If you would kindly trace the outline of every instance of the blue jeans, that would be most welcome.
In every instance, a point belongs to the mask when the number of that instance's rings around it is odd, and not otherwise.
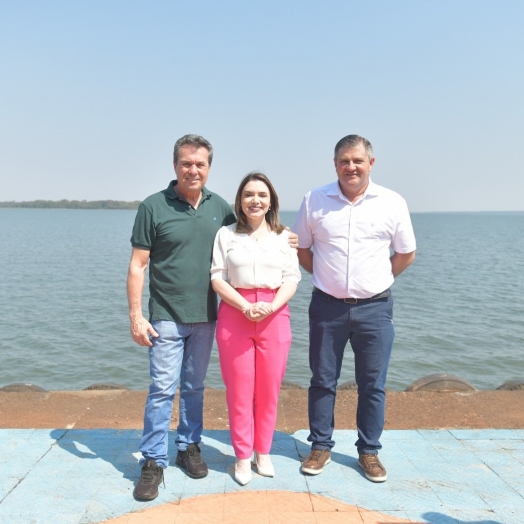
[[[310,344],[309,357],[312,374],[308,397],[310,432],[308,439],[312,444],[313,449],[331,449],[335,443],[332,437],[335,425],[334,412],[337,382],[340,376],[345,346],[349,340],[354,353],[355,363],[355,377],[358,388],[357,421],[358,439],[355,444],[359,453],[367,453],[376,454],[381,447],[379,440],[383,429],[385,408],[385,383],[394,337],[394,330],[392,317],[393,303],[391,295],[384,298],[369,300],[355,304],[349,304],[314,289],[309,310],[310,326]]]
[[[139,448],[144,458],[141,462],[149,458],[154,459],[158,465],[164,468],[168,467],[168,432],[171,418],[173,403],[178,383],[180,382],[179,415],[178,435],[176,441],[179,450],[184,451],[190,443],[200,443],[203,426],[203,406],[204,382],[210,358],[214,336],[215,322],[187,324],[170,321],[156,321],[151,324],[160,337],[151,338],[153,345],[149,350],[151,383],[145,409],[143,434]]]

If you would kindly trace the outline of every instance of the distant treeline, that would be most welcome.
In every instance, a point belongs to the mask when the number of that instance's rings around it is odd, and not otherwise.
[[[109,200],[92,201],[64,200],[57,201],[41,200],[22,202],[0,202],[0,208],[37,208],[60,209],[106,209],[135,210],[139,208],[140,201],[134,201],[130,202]]]

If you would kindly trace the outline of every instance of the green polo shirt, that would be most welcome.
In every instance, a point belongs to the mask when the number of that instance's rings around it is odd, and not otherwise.
[[[178,196],[174,189],[177,182],[173,180],[166,190],[151,195],[142,202],[138,210],[132,234],[131,241],[133,247],[150,251],[149,270],[150,285],[149,315],[150,321],[163,320],[170,320],[183,323],[190,323],[214,321],[217,317],[217,298],[210,284],[210,269],[215,235],[220,227],[234,223],[236,219],[229,204],[222,198],[204,188],[202,198],[196,209]]]

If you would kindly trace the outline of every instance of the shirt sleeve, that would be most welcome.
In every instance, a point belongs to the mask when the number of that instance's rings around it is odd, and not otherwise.
[[[211,273],[211,280],[222,279],[228,282],[227,256],[227,251],[229,243],[229,229],[226,227],[221,227],[217,233],[214,242],[212,262],[210,273]]]
[[[309,225],[308,220],[308,194],[304,198],[300,208],[293,228],[293,232],[297,234],[298,238],[299,248],[310,248],[313,244],[313,238],[312,231]]]
[[[290,247],[288,242],[287,249],[285,256],[284,265],[282,273],[282,283],[287,282],[293,282],[297,284],[301,279],[301,273],[299,267],[299,263],[296,249]],[[286,243],[288,241],[286,237]]]
[[[142,203],[139,207],[135,220],[131,238],[131,243],[134,248],[149,250],[152,248],[156,239],[156,231],[152,214],[150,210]]]
[[[395,252],[403,254],[410,253],[416,250],[416,241],[407,204],[404,199],[402,199],[397,217],[398,221],[397,228],[391,246]]]

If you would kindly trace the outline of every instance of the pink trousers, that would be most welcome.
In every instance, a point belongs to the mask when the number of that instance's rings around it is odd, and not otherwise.
[[[282,380],[284,376],[291,342],[290,315],[287,304],[261,322],[252,322],[240,311],[221,300],[219,308],[216,335],[219,352],[221,370],[226,389],[226,398],[228,406],[231,438],[236,457],[240,459],[250,458],[253,450],[263,454],[269,453],[276,424],[278,399]],[[261,289],[236,289],[251,304],[259,301],[272,302],[277,290]]]

